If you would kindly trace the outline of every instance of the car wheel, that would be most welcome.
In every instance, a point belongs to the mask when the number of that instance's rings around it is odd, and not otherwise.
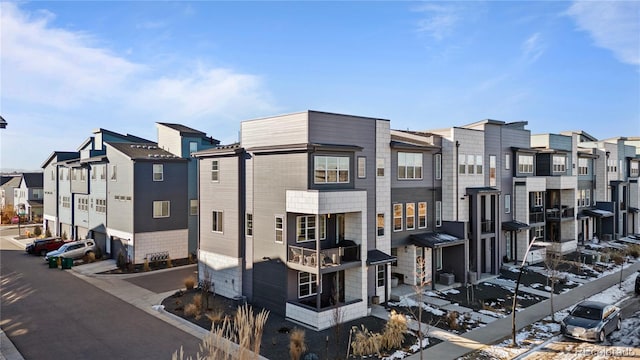
[[[44,256],[48,253],[47,252],[46,250],[42,250],[41,252],[40,250],[40,255],[43,256]]]
[[[620,317],[618,317],[616,325],[616,330],[620,330],[621,328],[621,321]]]
[[[600,331],[598,340],[600,341],[598,342],[604,342],[605,340],[605,333],[604,329]]]

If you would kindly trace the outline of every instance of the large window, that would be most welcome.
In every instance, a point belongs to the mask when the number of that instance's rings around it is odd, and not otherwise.
[[[170,201],[154,201],[153,204],[153,217],[156,218],[165,218],[170,216]]]
[[[542,207],[544,203],[543,198],[544,193],[542,192],[533,192],[533,206],[538,207]]]
[[[401,204],[394,204],[393,207],[393,217],[394,221],[393,228],[394,231],[401,231],[403,228],[403,205]]]
[[[518,158],[518,171],[521,173],[533,173],[533,162],[534,158],[533,155],[519,155]]]
[[[615,159],[608,159],[607,164],[607,171],[610,172],[617,172],[617,164]]]
[[[578,175],[588,175],[589,173],[588,171],[589,159],[585,158],[579,158],[578,161]]]
[[[385,285],[385,266],[387,265],[377,265],[376,268],[377,275],[376,277],[377,287],[381,287]]]
[[[198,215],[198,200],[196,199],[190,199],[190,207],[189,214],[193,216]]]
[[[198,143],[196,142],[193,141],[189,142],[189,152],[192,153],[197,152],[198,150]]]
[[[78,210],[83,211],[88,211],[88,198],[80,197],[78,199]]]
[[[383,177],[385,172],[385,165],[384,158],[380,158],[376,159],[376,175],[379,177]]]
[[[635,177],[637,177],[639,174],[640,176],[640,164],[637,162],[636,161],[632,161],[631,163],[630,161],[630,176]]]
[[[96,199],[96,212],[101,213],[106,213],[106,199]]]
[[[589,189],[581,189],[578,191],[577,206],[580,207],[590,206],[590,200],[591,190]]]
[[[276,216],[275,219],[275,241],[279,243],[283,243],[284,239],[284,218],[281,216]]]
[[[249,236],[253,236],[253,216],[251,213],[247,213],[246,216],[246,235]]]
[[[315,233],[316,227],[316,220],[315,215],[307,215],[303,216],[296,216],[297,224],[297,242],[312,241],[316,239]]]
[[[566,157],[561,155],[554,155],[553,158],[553,172],[566,172]]]
[[[312,273],[304,272],[298,272],[298,298],[306,297],[317,294],[317,275]]]
[[[153,181],[163,181],[163,164],[153,164]]]
[[[423,157],[422,153],[414,153],[398,152],[398,179],[422,179],[422,175]]]
[[[219,180],[219,164],[218,160],[212,160],[211,165],[211,180],[215,182],[218,182]]]
[[[427,227],[427,203],[425,202],[418,202],[418,228],[422,229]]]
[[[442,154],[435,154],[434,158],[435,168],[435,179],[437,180],[441,180],[442,178]]]
[[[384,213],[381,213],[377,214],[377,235],[380,236],[384,236],[384,228],[385,224]]]
[[[435,216],[436,227],[441,227],[442,225],[442,202],[440,201],[436,201]]]
[[[415,203],[407,203],[406,206],[406,228],[407,230],[411,230],[415,229]]]
[[[223,231],[223,212],[221,211],[213,211],[212,214],[212,231],[214,232],[218,232],[222,233]]]
[[[364,157],[359,157],[357,158],[358,172],[358,178],[365,178],[366,176],[366,158]]]
[[[314,181],[316,184],[335,183],[347,183],[350,181],[349,176],[349,157],[323,156],[314,156]]]

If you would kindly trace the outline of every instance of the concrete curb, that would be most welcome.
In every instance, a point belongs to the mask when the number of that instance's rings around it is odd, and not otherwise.
[[[14,345],[1,328],[0,330],[0,360],[24,360],[24,359],[20,352],[16,349]]]

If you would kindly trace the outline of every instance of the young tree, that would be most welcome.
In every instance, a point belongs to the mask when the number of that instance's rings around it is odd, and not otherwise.
[[[423,324],[422,320],[424,293],[427,288],[427,286],[431,284],[431,280],[427,278],[427,273],[425,269],[425,261],[424,257],[420,256],[416,260],[416,268],[415,272],[416,280],[416,284],[413,288],[416,295],[416,301],[418,302],[417,315],[412,308],[411,309],[412,315],[417,318],[418,324],[418,342],[420,349],[420,360],[423,360],[424,353],[423,344],[424,339],[428,336],[428,328],[423,331]]]
[[[554,300],[555,285],[561,280],[561,276],[559,268],[562,261],[562,255],[555,253],[547,252],[544,263],[545,267],[547,271],[547,277],[550,289],[550,309],[552,321],[556,321],[555,317]]]

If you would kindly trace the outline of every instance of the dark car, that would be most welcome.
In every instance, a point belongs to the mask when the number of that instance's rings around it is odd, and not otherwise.
[[[568,337],[580,340],[596,342],[603,342],[607,334],[620,329],[621,323],[620,309],[616,306],[594,301],[583,301],[576,305],[571,311],[569,315],[562,320],[561,325],[561,330],[562,334]]]
[[[636,275],[635,284],[635,293],[636,295],[640,295],[640,270],[638,270],[638,274]]]
[[[49,238],[38,239],[33,242],[26,245],[25,250],[28,254],[39,255],[43,256],[47,253],[59,249],[66,242],[62,239],[57,237],[51,237]]]

